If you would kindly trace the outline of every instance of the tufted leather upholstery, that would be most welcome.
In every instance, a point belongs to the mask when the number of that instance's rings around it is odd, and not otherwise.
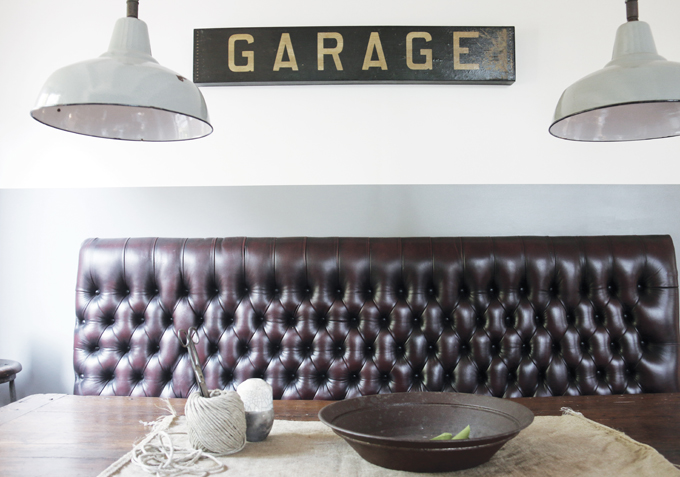
[[[249,377],[264,377],[273,387],[276,399],[340,399],[368,394],[409,391],[454,391],[506,397],[679,391],[678,340],[678,288],[675,252],[669,236],[602,236],[590,237],[423,238],[246,238],[180,239],[166,238],[88,239],[82,246],[78,271],[74,352],[75,394],[170,396],[185,397],[196,388],[187,353],[171,331],[197,326],[200,338],[197,348],[209,388],[231,388]]]

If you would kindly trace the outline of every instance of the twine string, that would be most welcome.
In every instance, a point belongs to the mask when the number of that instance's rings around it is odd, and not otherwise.
[[[244,404],[239,395],[233,391],[211,390],[209,399],[201,397],[199,393],[195,392],[190,395],[185,406],[189,440],[192,447],[210,452],[219,455],[228,455],[238,452],[246,446],[246,425]]]
[[[246,446],[246,426],[244,405],[237,393],[232,391],[212,390],[208,399],[196,392],[191,394],[185,406],[187,433],[177,433],[168,431],[177,414],[167,401],[171,414],[163,417],[152,423],[143,423],[154,426],[149,434],[132,448],[131,462],[146,472],[161,477],[170,477],[178,475],[207,476],[214,472],[222,472],[227,468],[215,457],[228,455],[238,452]],[[187,434],[191,448],[178,447],[173,441],[173,435]],[[203,463],[197,466],[202,461],[212,461],[207,466]]]

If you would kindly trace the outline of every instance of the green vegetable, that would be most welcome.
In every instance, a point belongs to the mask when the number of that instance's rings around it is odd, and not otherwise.
[[[469,425],[452,438],[454,440],[458,440],[468,439],[470,434],[471,429]]]
[[[470,434],[471,429],[469,425],[453,437],[452,433],[445,432],[429,440],[461,440],[468,439]]]

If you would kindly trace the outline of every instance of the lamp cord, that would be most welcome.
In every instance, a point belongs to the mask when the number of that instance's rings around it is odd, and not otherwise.
[[[138,17],[138,10],[139,0],[127,0],[126,4],[127,6],[127,17],[139,18]]]
[[[638,0],[626,0],[626,4],[627,18],[628,21],[639,21],[638,4]]]

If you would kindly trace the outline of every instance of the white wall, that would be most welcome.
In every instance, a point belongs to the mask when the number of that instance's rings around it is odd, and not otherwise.
[[[203,88],[216,131],[207,138],[180,144],[134,144],[68,135],[36,123],[28,114],[46,77],[59,67],[98,56],[106,49],[115,20],[125,14],[124,0],[4,1],[0,27],[0,88],[3,113],[0,117],[0,187],[188,186],[195,185],[555,183],[677,183],[680,176],[676,152],[680,139],[621,144],[583,144],[557,140],[547,133],[556,102],[566,85],[603,66],[610,59],[616,27],[625,21],[624,0],[582,0],[560,1],[524,0],[348,0],[341,2],[321,2],[317,0],[253,0],[245,2],[222,0],[141,0],[140,16],[149,26],[154,57],[162,64],[191,78],[193,29],[240,26],[439,25],[516,26],[517,82],[510,86],[457,86],[391,85],[232,87]],[[641,18],[651,24],[661,55],[680,61],[680,3],[675,0],[641,1]]]

